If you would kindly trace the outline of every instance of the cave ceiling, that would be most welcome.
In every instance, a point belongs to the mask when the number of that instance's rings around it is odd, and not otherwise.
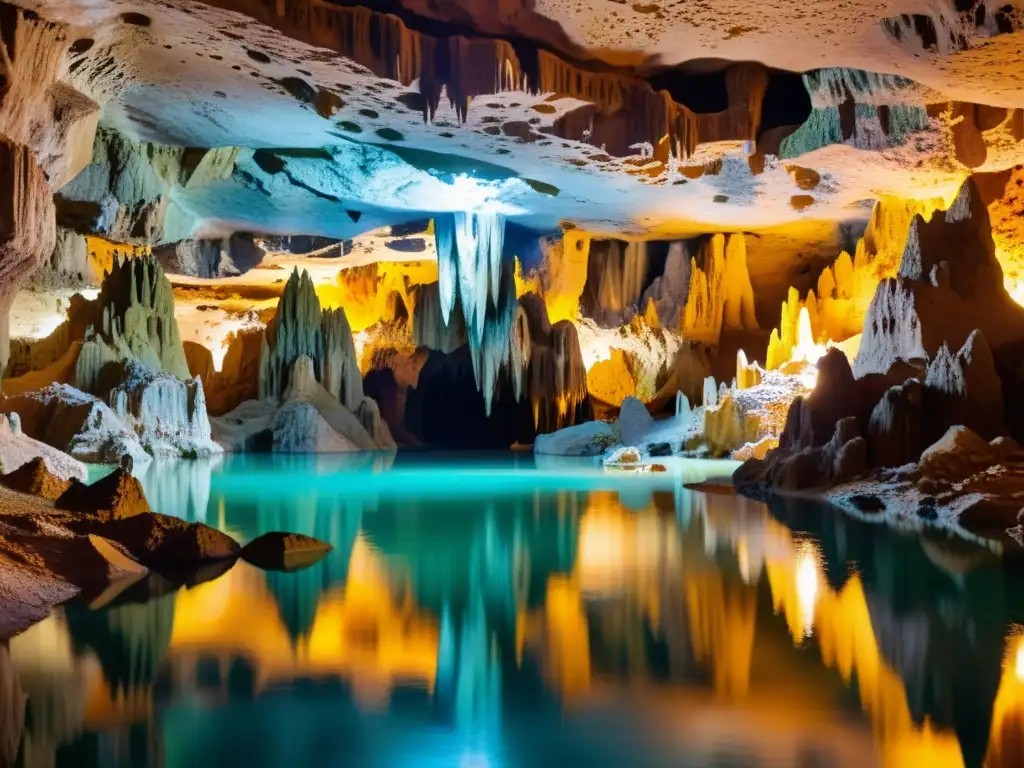
[[[489,210],[536,231],[572,225],[597,233],[667,238],[706,231],[791,229],[810,222],[865,219],[872,201],[885,196],[950,199],[972,171],[996,171],[1024,162],[1024,82],[1021,78],[1022,15],[1014,5],[910,0],[823,2],[552,0],[390,0],[360,5],[303,0],[140,1],[28,0],[25,7],[66,28],[60,79],[100,105],[99,126],[131,141],[191,148],[229,148],[193,183],[173,183],[162,241],[235,230],[312,234],[347,238],[381,225],[412,221],[443,211]]]

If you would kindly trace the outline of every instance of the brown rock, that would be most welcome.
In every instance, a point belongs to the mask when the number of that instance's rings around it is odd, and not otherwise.
[[[36,457],[13,471],[3,475],[1,482],[8,488],[54,501],[65,492],[73,482],[69,479],[63,479],[51,473],[42,457]]]
[[[184,568],[237,557],[241,549],[238,543],[223,533],[202,523],[189,523],[178,518],[157,513],[145,512],[128,517],[96,525],[93,531],[123,546],[134,559],[150,568]]]
[[[285,532],[268,532],[256,538],[242,549],[241,556],[249,563],[265,570],[281,570],[290,571],[297,570],[313,565],[329,553],[334,548],[331,544],[305,535]]]
[[[151,511],[141,485],[136,478],[123,469],[118,468],[105,477],[89,485],[74,481],[56,501],[55,506],[59,509],[76,512],[106,520],[119,520]]]

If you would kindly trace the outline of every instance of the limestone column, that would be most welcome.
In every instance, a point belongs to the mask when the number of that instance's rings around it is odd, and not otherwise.
[[[6,368],[9,357],[9,342],[10,310],[15,294],[22,283],[42,265],[54,248],[56,236],[55,209],[48,181],[33,152],[25,146],[0,136],[0,371]]]

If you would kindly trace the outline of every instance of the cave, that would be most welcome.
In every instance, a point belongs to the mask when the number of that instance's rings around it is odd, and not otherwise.
[[[784,3],[593,0],[0,0],[0,766],[428,765],[491,766],[836,765],[1024,766],[1024,72],[1022,7],[985,1]]]

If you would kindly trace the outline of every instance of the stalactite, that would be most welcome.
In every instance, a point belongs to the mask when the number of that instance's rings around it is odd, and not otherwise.
[[[568,140],[585,140],[584,131],[589,131],[589,142],[619,156],[635,154],[628,147],[645,142],[658,149],[671,148],[677,157],[688,157],[700,141],[756,140],[768,72],[761,64],[745,62],[730,65],[725,76],[730,106],[720,113],[698,115],[673,100],[668,91],[655,91],[644,79],[624,74],[584,69],[548,51],[525,48],[497,38],[434,37],[408,29],[398,17],[361,7],[340,7],[317,0],[280,0],[276,3],[247,4],[239,0],[220,0],[219,5],[240,11],[310,44],[333,49],[375,74],[410,86],[417,81],[424,101],[424,119],[433,119],[444,90],[460,118],[465,121],[472,98],[505,91],[553,93],[589,102],[595,108],[587,120],[559,120],[554,129],[557,135]]]
[[[435,239],[438,255],[439,286],[442,316],[447,324],[458,293],[471,345],[480,345],[484,333],[485,317],[489,299],[492,306],[497,306],[500,293],[502,256],[504,241],[504,218],[496,214],[458,213],[439,215],[435,220]]]
[[[594,319],[601,327],[614,327],[629,322],[638,310],[641,296],[648,271],[649,262],[646,242],[623,242],[612,240],[603,240],[591,245],[587,268],[587,279],[581,299],[581,306],[584,316]]]

